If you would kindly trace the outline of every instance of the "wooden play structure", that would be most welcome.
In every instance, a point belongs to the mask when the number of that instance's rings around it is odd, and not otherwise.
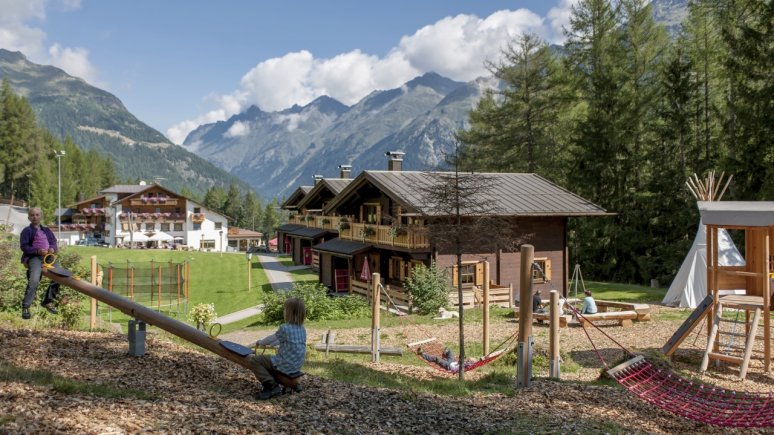
[[[705,371],[710,361],[718,361],[740,366],[740,379],[745,377],[757,336],[760,332],[759,323],[763,318],[763,365],[765,373],[771,369],[771,294],[774,277],[774,202],[699,202],[699,208],[702,219],[707,227],[707,252],[708,294],[714,299],[708,315],[713,321],[708,324],[708,343],[700,370]],[[718,255],[718,233],[721,229],[742,231],[744,235],[745,266],[720,266]],[[724,322],[723,309],[735,309],[744,314],[743,327],[737,332],[722,337],[720,325]],[[723,352],[723,339],[730,340],[734,335],[739,333],[744,340],[743,348],[736,356],[729,351]],[[744,294],[721,295],[721,289],[744,289]]]

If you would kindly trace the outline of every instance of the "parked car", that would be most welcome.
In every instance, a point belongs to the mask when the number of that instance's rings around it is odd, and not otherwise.
[[[81,246],[90,246],[107,247],[110,245],[103,240],[104,239],[86,238],[88,239],[81,239],[76,242],[76,245]]]
[[[264,253],[268,252],[267,248],[263,245],[258,245],[260,246],[253,246],[249,248],[247,252],[250,253]]]

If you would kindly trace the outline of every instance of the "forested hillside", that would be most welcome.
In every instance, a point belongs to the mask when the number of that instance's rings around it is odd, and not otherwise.
[[[508,85],[504,91],[489,93],[471,114],[471,128],[458,134],[465,146],[469,169],[538,173],[618,214],[610,218],[574,219],[570,241],[571,259],[581,264],[585,275],[606,280],[646,283],[654,277],[667,284],[675,274],[693,238],[699,220],[694,201],[683,184],[690,174],[716,170],[735,176],[725,200],[774,200],[774,2],[743,0],[701,0],[693,2],[677,36],[672,40],[654,19],[651,7],[646,0],[582,0],[575,6],[566,34],[568,38],[560,57],[535,36],[520,36],[507,51],[507,61],[491,68]]]

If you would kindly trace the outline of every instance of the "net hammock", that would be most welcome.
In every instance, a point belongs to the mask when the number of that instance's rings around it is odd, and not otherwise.
[[[444,359],[443,355],[445,347],[434,338],[431,338],[406,345],[414,355],[430,366],[446,374],[456,374],[459,370],[451,370],[437,362],[425,359],[421,354],[424,353],[432,356],[436,359]],[[501,356],[507,353],[514,347],[517,331],[501,343],[492,351],[480,359],[464,364],[464,372],[471,371],[484,366],[496,360]],[[388,292],[384,291],[384,287],[378,283],[382,294],[386,296],[388,305],[392,305],[393,309],[389,310],[399,317],[401,324],[405,325],[404,320],[407,317],[393,301]]]
[[[774,393],[757,394],[727,390],[690,381],[670,371],[657,367],[640,355],[635,355],[589,320],[584,318],[583,329],[594,350],[610,376],[614,378],[618,384],[639,398],[659,408],[698,422],[725,427],[755,428],[774,427]],[[631,359],[611,369],[602,357],[584,324],[591,325],[626,352]],[[584,316],[570,305],[571,310],[580,318]]]
[[[444,354],[445,346],[434,338],[409,344],[409,348],[415,356],[433,368],[446,374],[456,374],[459,370],[452,370],[436,361],[430,361],[422,356],[423,353],[438,359],[444,359]],[[512,349],[512,344],[516,337],[515,333],[498,346],[491,352],[478,360],[468,361],[464,364],[465,373],[484,366],[498,359]]]

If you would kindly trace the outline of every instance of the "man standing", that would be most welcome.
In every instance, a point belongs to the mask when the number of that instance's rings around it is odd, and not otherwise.
[[[31,319],[30,308],[35,298],[37,289],[40,282],[45,255],[57,253],[57,239],[50,229],[41,225],[42,215],[41,209],[37,207],[29,208],[28,217],[30,225],[22,230],[20,237],[20,247],[23,252],[21,261],[27,268],[27,275],[28,281],[22,305],[22,319]],[[54,306],[59,290],[59,284],[51,281],[41,305],[53,314],[59,313]]]

